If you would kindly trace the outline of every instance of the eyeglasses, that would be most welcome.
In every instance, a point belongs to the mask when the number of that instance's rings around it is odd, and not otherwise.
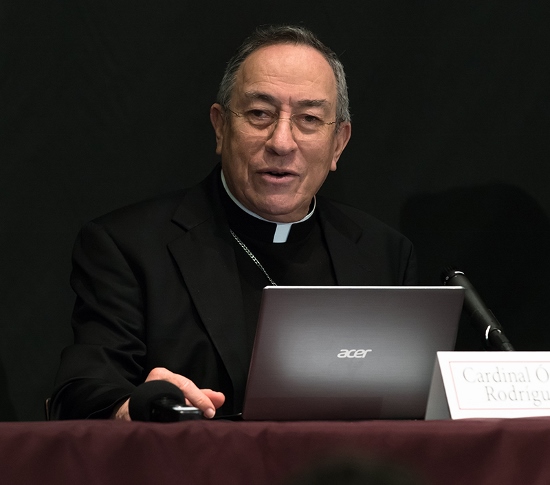
[[[262,109],[251,109],[240,113],[226,107],[227,110],[237,117],[244,121],[240,130],[247,134],[265,136],[271,136],[277,124],[280,120],[289,120],[293,136],[296,141],[302,141],[306,140],[313,141],[321,139],[325,137],[329,126],[337,123],[337,121],[326,122],[322,119],[314,115],[307,113],[297,113],[292,115],[288,118],[282,118],[275,112]]]

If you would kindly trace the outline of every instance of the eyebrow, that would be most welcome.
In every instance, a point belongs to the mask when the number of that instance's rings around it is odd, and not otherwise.
[[[273,96],[263,92],[253,91],[244,92],[244,96],[249,99],[258,99],[267,102],[276,106],[280,104],[280,101]],[[304,99],[296,102],[296,105],[300,107],[323,107],[331,105],[326,99]]]

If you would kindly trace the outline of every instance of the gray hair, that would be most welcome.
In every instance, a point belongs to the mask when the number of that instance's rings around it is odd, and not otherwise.
[[[217,102],[224,107],[228,107],[236,80],[237,71],[248,56],[258,49],[272,45],[283,44],[305,45],[313,48],[320,52],[332,68],[336,81],[337,96],[336,119],[338,123],[350,121],[348,90],[343,66],[335,53],[321,42],[309,29],[299,26],[286,25],[284,26],[274,26],[260,27],[242,43],[234,56],[229,60],[217,93]]]

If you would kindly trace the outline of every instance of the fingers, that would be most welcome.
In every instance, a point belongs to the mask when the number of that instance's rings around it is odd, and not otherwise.
[[[129,412],[129,400],[131,399],[127,399],[121,406],[116,409],[112,416],[112,419],[128,421],[132,421],[131,420]]]
[[[164,368],[155,368],[148,375],[146,381],[157,380],[165,380],[177,386],[183,393],[187,402],[191,405],[196,407],[202,412],[205,417],[210,418],[214,417],[216,409],[222,405],[225,400],[225,396],[221,393],[209,389],[201,390],[189,379],[181,375],[172,372]]]
[[[217,409],[222,406],[225,401],[225,396],[223,393],[209,389],[201,389],[201,390],[211,401],[214,405],[216,409]]]

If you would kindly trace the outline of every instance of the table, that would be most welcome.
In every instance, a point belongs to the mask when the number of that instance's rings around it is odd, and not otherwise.
[[[0,483],[8,485],[47,484],[131,484],[270,485],[282,483],[288,476],[318,460],[345,454],[369,458],[374,457],[406,467],[421,476],[427,485],[472,485],[479,484],[548,485],[550,481],[550,418],[522,418],[444,421],[278,422],[238,422],[202,420],[171,424],[104,421],[80,421],[0,423]]]

